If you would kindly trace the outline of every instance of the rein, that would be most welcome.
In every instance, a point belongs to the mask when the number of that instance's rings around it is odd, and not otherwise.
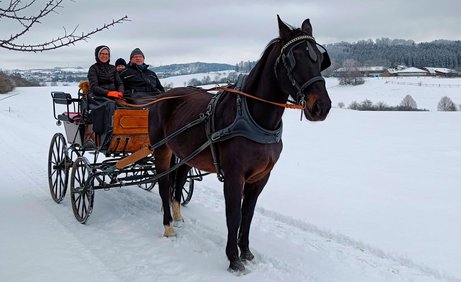
[[[292,104],[284,103],[279,103],[271,101],[249,94],[242,91],[227,87],[221,87],[217,86],[219,87],[215,87],[207,89],[202,89],[205,91],[222,91],[229,92],[242,95],[258,101],[264,102],[270,104],[281,107],[291,109],[304,109],[305,105]],[[121,105],[129,107],[144,108],[157,103],[161,101],[178,98],[185,97],[185,95],[178,95],[174,96],[168,96],[156,99],[150,102],[142,104],[134,104],[126,102],[124,99],[116,99],[115,101]],[[202,92],[197,90],[197,92],[193,92],[187,95],[192,95],[197,94]],[[145,97],[141,99],[146,100]]]
[[[115,99],[116,102],[121,105],[129,107],[142,108],[144,108],[162,101],[166,100],[180,98],[185,96],[183,95],[178,95],[174,96],[170,96],[154,99],[147,99],[150,97],[143,98],[138,100],[153,100],[151,101],[146,103],[140,104],[134,104],[126,102],[126,100],[124,99]],[[191,95],[195,93],[192,93],[188,95]]]
[[[271,101],[252,95],[236,89],[225,87],[214,87],[209,89],[204,89],[207,91],[211,91],[220,90],[228,92],[230,92],[242,95],[253,99],[259,101],[263,102],[277,106],[285,108],[294,109],[304,109],[304,105],[293,104],[283,103],[279,103]]]

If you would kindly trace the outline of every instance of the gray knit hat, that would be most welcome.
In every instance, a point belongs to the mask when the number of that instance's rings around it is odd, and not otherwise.
[[[138,55],[142,55],[143,57],[144,58],[145,58],[143,53],[139,48],[135,48],[131,53],[130,56],[130,60],[131,60],[133,56]]]

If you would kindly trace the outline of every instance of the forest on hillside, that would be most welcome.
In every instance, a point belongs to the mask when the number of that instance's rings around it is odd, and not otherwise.
[[[405,65],[409,67],[432,67],[447,68],[461,70],[461,41],[438,40],[429,42],[416,43],[412,40],[381,38],[375,40],[369,39],[351,43],[347,42],[342,42],[325,45],[328,51],[332,61],[332,69],[336,69],[342,66],[346,60],[354,60],[361,66],[375,66],[394,67],[400,65]]]

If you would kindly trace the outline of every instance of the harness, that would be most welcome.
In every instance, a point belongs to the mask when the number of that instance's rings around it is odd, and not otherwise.
[[[221,168],[218,154],[214,145],[214,143],[227,140],[234,137],[240,136],[261,144],[271,144],[280,142],[282,134],[283,125],[281,121],[278,128],[274,130],[269,130],[258,125],[249,112],[247,101],[245,96],[241,95],[236,95],[236,113],[234,121],[226,127],[218,130],[215,127],[215,118],[217,105],[226,92],[222,91],[212,98],[208,105],[207,112],[210,116],[206,121],[206,132],[210,145],[213,161],[217,172],[217,176],[220,181],[224,181],[224,174]],[[239,75],[237,82],[234,88],[237,90],[242,90],[247,75]]]
[[[237,136],[241,136],[261,144],[268,144],[277,143],[281,140],[282,130],[283,127],[281,122],[277,129],[273,130],[269,130],[262,127],[253,119],[249,111],[246,96],[236,95],[236,115],[234,121],[226,127],[222,129],[216,130],[214,122],[216,112],[215,111],[216,107],[220,100],[225,94],[225,92],[221,92],[210,102],[209,107],[211,106],[212,112],[211,119],[208,120],[207,125],[207,134],[212,142],[219,141],[223,141]],[[240,75],[236,84],[235,89],[240,90],[242,87],[246,78],[246,75]]]

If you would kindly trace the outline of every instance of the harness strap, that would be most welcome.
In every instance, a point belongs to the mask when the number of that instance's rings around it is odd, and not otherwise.
[[[154,144],[149,146],[149,149],[153,151],[157,148],[165,144],[186,130],[199,124],[206,120],[209,116],[206,114],[201,114],[197,119],[189,123],[170,134],[166,137],[158,142]]]
[[[213,145],[216,140],[212,140],[212,136],[215,131],[215,112],[218,102],[222,96],[224,92],[221,92],[214,96],[213,96],[208,105],[208,112],[210,117],[206,122],[206,133],[207,137],[210,142],[210,148],[214,165],[217,173],[217,177],[219,181],[224,182],[224,173],[221,168],[218,154],[215,146]]]
[[[210,146],[211,142],[212,141],[208,140],[207,141],[195,150],[189,155],[183,159],[179,160],[181,161],[175,164],[175,165],[171,167],[167,170],[159,174],[156,174],[154,178],[152,179],[154,180],[158,179],[170,173],[178,168],[182,165],[191,160],[192,159],[209,146]]]

